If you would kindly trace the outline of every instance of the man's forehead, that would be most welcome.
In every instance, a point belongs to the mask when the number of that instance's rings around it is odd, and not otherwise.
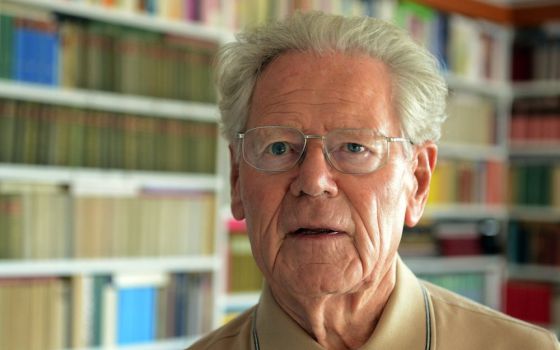
[[[291,51],[283,54],[269,64],[256,84],[251,107],[250,119],[252,119],[251,126],[256,126],[256,118],[262,119],[257,124],[262,125],[268,124],[263,118],[271,119],[271,124],[278,118],[298,119],[307,112],[316,112],[327,117],[331,114],[338,119],[336,127],[356,127],[351,120],[362,117],[367,117],[371,128],[379,128],[395,115],[391,103],[391,78],[384,64],[373,58],[363,55],[333,53],[320,55],[316,53]]]

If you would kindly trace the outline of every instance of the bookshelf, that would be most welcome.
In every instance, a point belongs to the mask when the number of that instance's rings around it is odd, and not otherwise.
[[[3,210],[0,219],[3,224],[10,222],[11,232],[1,234],[13,244],[16,227],[9,215],[20,201],[24,215],[38,214],[64,200],[65,209],[56,208],[57,218],[50,221],[43,217],[38,222],[53,224],[60,216],[69,224],[48,235],[56,241],[65,240],[68,230],[72,236],[77,225],[91,232],[97,238],[71,236],[71,241],[84,240],[81,244],[67,248],[66,252],[46,253],[41,247],[25,248],[18,257],[6,258],[6,250],[2,248],[0,264],[0,297],[3,301],[1,323],[7,322],[6,317],[15,317],[5,303],[22,306],[22,317],[15,318],[13,324],[25,325],[26,311],[35,312],[50,310],[45,316],[45,326],[32,321],[27,329],[40,340],[51,334],[45,344],[27,343],[21,327],[6,328],[0,335],[0,348],[20,348],[39,349],[49,344],[58,349],[176,349],[186,347],[202,334],[221,324],[222,312],[218,301],[223,292],[223,223],[219,214],[219,203],[223,203],[225,155],[217,151],[225,147],[217,137],[218,107],[205,95],[192,95],[194,99],[186,99],[176,94],[152,96],[148,93],[141,94],[95,89],[84,86],[64,86],[12,80],[4,75],[0,80],[0,100],[5,104],[16,103],[16,107],[32,105],[42,113],[49,110],[88,111],[96,115],[108,114],[112,118],[149,118],[154,125],[168,123],[170,127],[197,123],[214,126],[208,140],[214,143],[206,155],[209,168],[196,170],[162,169],[139,163],[129,168],[119,166],[55,164],[12,162],[0,162],[0,202]],[[195,42],[211,42],[216,46],[232,37],[231,32],[209,25],[177,21],[146,14],[127,12],[75,1],[7,1],[0,2],[0,12],[28,18],[13,6],[26,6],[32,21],[58,23],[69,20],[78,23],[99,23],[144,33],[157,33],[161,37],[193,37]],[[80,205],[111,223],[104,228],[125,229],[127,242],[110,242],[119,245],[104,247],[100,242],[99,232],[78,215]],[[120,319],[128,313],[117,311],[127,299],[140,301],[137,316],[150,324],[146,334],[122,333],[126,324]],[[24,239],[30,239],[46,232],[38,223],[25,229]],[[88,201],[107,206],[126,217],[120,221],[110,217],[111,210],[86,206]],[[154,232],[161,232],[158,236],[171,238],[179,248],[188,239],[188,247],[177,249],[154,237]],[[134,285],[120,285],[122,277],[141,279]],[[91,308],[110,316],[86,316]],[[18,287],[29,300],[24,300],[12,291]],[[12,194],[13,186],[25,188],[22,193]],[[90,124],[83,123],[84,133],[92,133]],[[133,248],[127,248],[127,243],[141,241]],[[159,281],[151,281],[148,275],[158,275]],[[92,243],[102,249],[88,251]],[[141,225],[142,231],[133,231],[133,225]],[[57,132],[65,132],[62,124],[58,126]],[[174,217],[164,215],[164,210],[173,213]],[[47,193],[35,193],[35,187]],[[171,220],[167,228],[163,220]],[[80,247],[88,248],[79,254]],[[30,304],[29,310],[21,305]],[[191,45],[180,42],[176,45]]]
[[[551,101],[560,99],[560,79],[553,64],[555,60],[547,50],[556,47],[552,40],[557,39],[557,32],[551,29],[558,23],[560,7],[554,2],[525,3],[478,1],[449,2],[437,0],[419,0],[418,2],[441,11],[449,16],[462,15],[469,17],[474,25],[484,28],[488,21],[498,25],[497,30],[503,30],[507,44],[504,49],[510,55],[504,63],[507,72],[502,79],[475,79],[449,72],[447,78],[452,95],[457,90],[494,100],[495,138],[491,144],[472,146],[441,143],[440,154],[444,164],[446,159],[462,159],[503,162],[504,166],[499,177],[500,181],[507,184],[499,201],[490,204],[438,203],[427,208],[426,215],[437,220],[464,220],[491,217],[501,222],[500,242],[505,256],[504,292],[500,308],[516,317],[548,327],[560,334],[560,314],[558,310],[559,290],[557,248],[559,217],[557,197],[560,192],[556,172],[560,162],[558,146],[560,139],[552,130],[559,130],[558,105]],[[541,304],[531,306],[535,310],[541,310],[536,314],[516,306],[529,299],[542,300]],[[467,45],[471,51],[477,46]]]

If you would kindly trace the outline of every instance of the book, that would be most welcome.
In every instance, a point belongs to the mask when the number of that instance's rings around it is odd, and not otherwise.
[[[167,276],[164,274],[150,274],[122,275],[113,276],[113,284],[116,290],[116,344],[121,345],[150,342],[156,339],[156,326],[159,320],[157,318],[157,307],[158,289],[163,287],[167,282]]]
[[[38,350],[47,348],[56,349],[65,348],[68,344],[65,337],[65,330],[69,323],[66,311],[67,297],[64,280],[58,278],[48,277],[44,278],[0,278],[0,323],[3,327],[0,331],[0,345],[7,349],[25,349]]]
[[[551,284],[525,281],[516,281],[510,280],[505,283],[504,290],[504,311],[511,316],[530,322],[544,326],[551,324],[552,297],[553,293]]]
[[[508,238],[507,257],[510,262],[522,264],[532,264],[554,266],[560,266],[560,240],[559,235],[560,231],[560,227],[557,223],[535,222],[526,222],[517,221],[509,223],[508,234]]]
[[[536,98],[521,98],[514,100],[512,107],[510,138],[511,142],[516,145],[533,144],[540,144],[545,146],[557,144],[560,144],[560,99],[556,97],[544,97]]]
[[[492,145],[496,143],[496,131],[495,120],[497,112],[496,102],[491,99],[482,96],[456,91],[452,91],[447,102],[447,111],[448,116],[442,128],[442,136],[440,140],[442,144],[463,144]]]
[[[404,257],[439,256],[439,248],[437,240],[434,233],[432,224],[420,224],[414,227],[405,227],[401,239],[398,250],[400,256]]]
[[[479,223],[474,221],[441,221],[436,224],[434,229],[436,237],[438,241],[441,254],[445,256],[472,255],[479,255],[483,253],[481,241],[481,236],[479,230]]]
[[[553,26],[518,28],[515,32],[513,43],[513,51],[511,69],[511,76],[513,81],[542,80],[552,80],[560,78],[560,66],[558,62],[558,55],[560,44],[560,36]]]

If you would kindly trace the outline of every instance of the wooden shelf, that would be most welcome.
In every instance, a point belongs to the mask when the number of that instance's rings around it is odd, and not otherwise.
[[[475,17],[506,25],[524,26],[541,24],[547,21],[556,20],[560,18],[560,4],[556,3],[550,3],[519,6],[505,6],[492,3],[487,1],[467,0],[458,1],[440,0],[417,0],[417,2],[434,8],[444,12],[460,14],[471,17]]]

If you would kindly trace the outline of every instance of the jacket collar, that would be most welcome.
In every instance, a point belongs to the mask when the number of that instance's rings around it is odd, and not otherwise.
[[[362,350],[385,349],[424,349],[426,336],[426,318],[424,298],[421,285],[414,275],[398,257],[397,262],[397,275],[395,287],[384,309],[380,319],[371,337],[361,348]],[[256,331],[261,350],[280,349],[300,349],[319,350],[324,349],[316,342],[289,316],[283,311],[273,298],[268,286],[265,285],[256,314]]]

